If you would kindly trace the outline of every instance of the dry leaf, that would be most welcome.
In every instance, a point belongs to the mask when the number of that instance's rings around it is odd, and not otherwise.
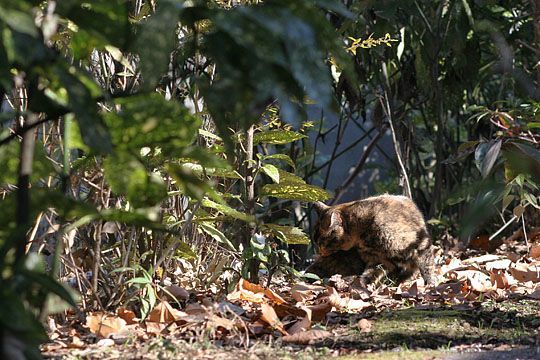
[[[248,323],[248,328],[251,333],[256,336],[260,335],[266,332],[266,324],[263,322],[259,320],[258,320],[253,323]]]
[[[502,259],[498,260],[492,261],[486,263],[485,266],[486,270],[490,271],[493,270],[505,270],[509,268],[512,263],[513,262],[509,259]]]
[[[527,297],[538,300],[540,300],[540,285],[537,285],[535,289],[532,293],[528,294],[527,293]]]
[[[470,283],[472,290],[479,292],[485,292],[496,289],[496,285],[492,282],[490,276],[478,270],[465,270],[463,271],[457,271],[459,279],[464,280],[462,279],[467,279]],[[462,289],[462,292],[466,292],[466,289]]]
[[[323,302],[318,304],[307,306],[306,308],[310,310],[312,315],[312,321],[317,321],[315,322],[323,321],[326,317],[327,313],[329,313],[332,309],[333,305],[328,301],[328,298],[325,299],[327,300]]]
[[[287,330],[290,335],[296,334],[296,333],[305,331],[311,328],[312,320],[311,322],[312,316],[312,312],[309,308],[305,307],[302,307],[302,309],[305,313],[305,316],[294,324]]]
[[[208,312],[206,308],[200,304],[198,303],[191,303],[186,305],[185,312],[186,314],[193,315],[205,314]]]
[[[147,322],[164,323],[168,323],[180,320],[184,318],[187,314],[179,310],[175,309],[166,301],[163,301],[157,305],[150,313],[147,318]]]
[[[112,339],[102,339],[98,341],[96,345],[100,347],[107,347],[114,346],[115,344],[114,340]]]
[[[208,321],[206,325],[207,328],[216,328],[220,327],[230,331],[231,330],[236,327],[235,326],[235,322],[229,319],[224,318],[216,315],[212,315]]]
[[[121,332],[127,324],[125,320],[117,316],[110,315],[100,312],[95,313],[90,313],[86,318],[86,324],[89,328],[91,332],[101,337],[106,338],[112,334]]]
[[[162,331],[166,329],[168,325],[169,324],[164,323],[152,322],[149,321],[145,323],[146,331],[147,333],[152,334],[158,335],[162,333]]]
[[[283,304],[287,302],[279,295],[268,288],[265,288],[257,284],[253,284],[248,281],[244,279],[241,279],[239,283],[241,289],[244,289],[250,291],[254,293],[262,293],[269,299],[273,301],[278,304]]]
[[[136,315],[134,312],[123,307],[121,307],[117,309],[117,315],[121,318],[125,320],[127,325],[138,323],[138,318],[137,320]]]
[[[500,289],[504,289],[508,288],[509,284],[508,278],[504,272],[495,270],[490,273],[490,279],[492,283],[496,284],[497,288]]]
[[[266,303],[262,303],[261,306],[261,317],[260,319],[268,324],[273,328],[279,331],[284,335],[288,335],[287,331],[284,329],[283,325],[280,320],[272,306]]]
[[[303,302],[315,299],[325,290],[325,286],[307,284],[305,283],[299,283],[294,285],[291,289],[291,296],[298,302]]]
[[[357,327],[361,333],[366,333],[371,331],[372,326],[372,322],[366,319],[362,319],[358,322]]]
[[[296,334],[282,337],[282,341],[287,343],[291,343],[303,345],[307,345],[324,339],[328,337],[332,336],[332,333],[324,330],[312,330],[314,329],[303,332],[297,333]]]
[[[368,302],[362,300],[358,300],[347,298],[341,298],[337,290],[331,287],[327,287],[327,291],[329,295],[328,299],[331,304],[338,310],[353,311],[359,311],[372,306],[372,304]]]
[[[312,323],[309,317],[307,316],[306,316],[292,325],[287,331],[290,335],[292,335],[303,332],[310,329],[311,327],[311,323]]]
[[[175,285],[169,285],[164,288],[164,294],[165,292],[164,298],[170,300],[176,301],[177,300],[184,300],[184,301],[188,300],[190,295],[188,291],[182,287]],[[173,297],[175,298],[171,298],[171,294]]]
[[[478,236],[470,241],[468,247],[472,249],[482,250],[487,251],[489,247],[490,244],[489,239],[489,235],[485,234],[483,234]]]
[[[540,281],[540,266],[532,264],[526,264],[520,263],[509,269],[510,272],[514,278],[521,282],[525,282],[529,281],[536,282]]]
[[[529,255],[531,258],[540,259],[540,244],[531,244]]]

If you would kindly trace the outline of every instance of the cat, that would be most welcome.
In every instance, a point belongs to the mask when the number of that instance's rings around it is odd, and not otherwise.
[[[328,278],[335,274],[339,274],[345,277],[347,276],[360,275],[365,271],[365,263],[361,261],[358,249],[353,248],[349,250],[340,250],[328,256],[318,256],[313,263],[306,268],[304,272],[315,274],[321,278]]]
[[[349,253],[341,260],[348,263],[351,269],[364,268],[359,275],[361,284],[366,285],[371,283],[376,284],[386,275],[392,276],[398,283],[407,279],[419,270],[426,284],[434,285],[434,252],[431,238],[427,230],[423,215],[413,201],[405,196],[391,195],[385,194],[342,204],[330,206],[318,201],[313,205],[318,214],[318,220],[315,226],[314,239],[320,258],[317,266],[335,263],[329,257],[339,259],[343,251],[357,250],[358,258],[354,257],[354,253]],[[357,258],[358,264],[352,264]]]

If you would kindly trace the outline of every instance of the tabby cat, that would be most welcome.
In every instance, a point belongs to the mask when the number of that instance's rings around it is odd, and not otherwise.
[[[340,263],[340,268],[359,272],[361,284],[378,283],[386,273],[400,282],[410,277],[418,269],[426,284],[433,284],[434,257],[432,243],[423,216],[413,201],[407,197],[394,195],[381,195],[333,206],[329,206],[317,201],[315,207],[318,217],[313,240],[321,257],[313,264],[313,268]],[[354,257],[354,252],[342,253],[356,248],[358,257]]]

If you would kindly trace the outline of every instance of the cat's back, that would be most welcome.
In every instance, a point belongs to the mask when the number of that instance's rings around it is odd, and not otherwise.
[[[338,205],[341,212],[348,215],[349,219],[353,220],[355,219],[388,222],[402,221],[406,223],[411,222],[415,225],[423,226],[424,222],[423,215],[413,201],[408,197],[400,195],[396,195],[384,194],[350,202]]]

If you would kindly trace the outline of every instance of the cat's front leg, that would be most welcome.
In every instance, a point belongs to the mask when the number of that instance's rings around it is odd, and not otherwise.
[[[360,284],[365,287],[369,284],[375,284],[375,285],[379,284],[383,277],[395,270],[395,266],[388,262],[376,263],[368,264],[360,277]]]

